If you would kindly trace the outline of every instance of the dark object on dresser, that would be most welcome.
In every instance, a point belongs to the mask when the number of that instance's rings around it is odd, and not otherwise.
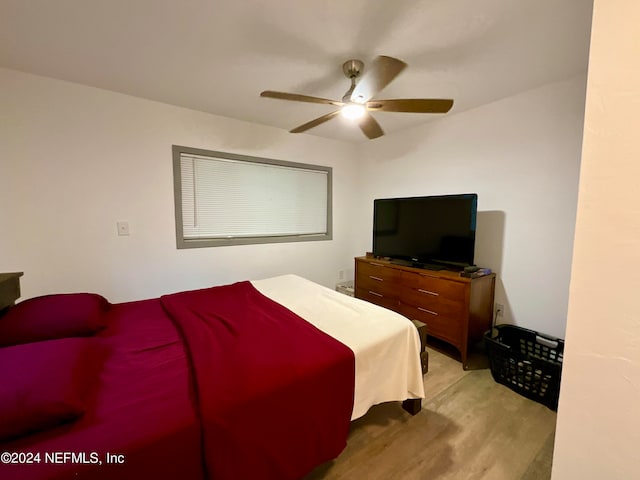
[[[509,325],[497,325],[495,329],[495,335],[491,336],[491,331],[485,332],[485,343],[489,357],[492,375],[495,381],[510,388],[521,395],[538,402],[553,410],[557,411],[563,358],[564,344],[563,340],[520,327]]]
[[[461,278],[462,277],[469,278],[476,278],[490,274],[491,274],[491,269],[487,268],[481,268],[475,267],[475,270],[471,271],[467,271],[467,268],[464,269],[464,271],[460,273]]]

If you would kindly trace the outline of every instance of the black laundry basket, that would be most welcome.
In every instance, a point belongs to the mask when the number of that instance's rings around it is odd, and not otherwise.
[[[491,331],[485,332],[484,339],[489,358],[492,375],[495,381],[507,386],[516,392],[528,398],[543,404],[553,410],[557,410],[561,376],[564,346],[563,340],[548,336],[534,331],[511,325],[497,325],[494,330],[498,333],[493,337]]]

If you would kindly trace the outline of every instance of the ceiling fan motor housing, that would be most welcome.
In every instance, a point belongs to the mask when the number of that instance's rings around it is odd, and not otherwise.
[[[343,64],[343,72],[347,78],[353,78],[359,76],[363,70],[364,64],[362,61],[353,59],[354,60],[349,60]]]
[[[343,64],[343,71],[346,77],[351,80],[351,86],[343,96],[341,100],[345,103],[351,103],[351,97],[352,93],[355,88],[356,84],[356,78],[358,78],[362,71],[364,64],[362,61],[353,59],[354,60],[349,60]]]

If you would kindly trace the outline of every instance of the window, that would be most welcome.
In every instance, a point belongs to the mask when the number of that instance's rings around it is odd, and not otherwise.
[[[332,169],[327,167],[183,147],[173,145],[173,161],[177,248],[302,241],[328,240],[332,238],[331,205]]]

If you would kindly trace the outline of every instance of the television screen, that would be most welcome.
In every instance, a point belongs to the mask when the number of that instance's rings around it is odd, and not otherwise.
[[[428,268],[430,264],[462,267],[474,264],[474,255],[477,209],[477,194],[448,195],[374,200],[373,254]]]

